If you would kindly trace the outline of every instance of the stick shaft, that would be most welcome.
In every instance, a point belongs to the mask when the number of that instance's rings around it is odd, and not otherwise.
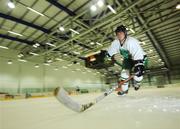
[[[132,74],[128,79],[121,81],[118,85],[118,86],[112,88],[105,92],[101,95],[99,96],[95,99],[94,100],[94,101],[87,104],[82,105],[82,110],[80,111],[85,111],[86,110],[97,103],[103,99],[107,96],[110,95],[114,90],[115,92],[115,89],[119,87],[121,85],[122,85],[127,82],[131,80],[134,76]]]

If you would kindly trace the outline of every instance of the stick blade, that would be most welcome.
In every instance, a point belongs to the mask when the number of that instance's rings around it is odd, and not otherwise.
[[[68,93],[64,90],[65,89],[61,87],[61,88],[59,87],[55,89],[54,94],[59,102],[61,103],[68,108],[76,112],[82,112],[88,109],[96,103],[94,102],[90,102],[86,104],[80,104],[72,99],[72,98],[68,96]]]
[[[63,89],[65,88],[59,87],[57,88],[56,88],[54,93],[59,102],[66,106],[68,108],[76,112],[82,112],[84,108],[82,107],[84,106],[78,103],[68,96],[68,93]]]

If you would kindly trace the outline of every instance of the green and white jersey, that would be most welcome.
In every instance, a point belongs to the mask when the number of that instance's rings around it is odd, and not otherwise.
[[[123,45],[121,47],[120,41],[117,39],[114,40],[111,45],[108,49],[108,52],[110,56],[114,56],[112,55],[120,53],[124,58],[125,59],[132,58],[130,59],[137,60],[143,60],[144,56],[147,53],[145,53],[140,45],[138,40],[132,37],[128,36]]]

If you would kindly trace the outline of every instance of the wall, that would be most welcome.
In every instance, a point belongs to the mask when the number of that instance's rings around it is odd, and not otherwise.
[[[78,64],[74,64],[71,66],[67,66],[69,63],[66,61],[61,61],[51,64],[53,65],[48,66],[42,65],[41,63],[39,68],[34,67],[36,63],[28,62],[20,62],[15,59],[11,59],[14,63],[10,65],[6,64],[9,58],[6,58],[0,55],[0,92],[6,92],[16,94],[16,93],[37,92],[44,92],[51,91],[56,87],[61,86],[70,88],[74,88],[78,86],[83,89],[87,88],[92,89],[101,88],[104,86],[103,83],[103,78],[98,72],[97,74],[95,70],[88,69],[83,66]],[[59,67],[57,71],[54,70],[55,67]],[[61,66],[66,66],[69,68],[64,68]]]

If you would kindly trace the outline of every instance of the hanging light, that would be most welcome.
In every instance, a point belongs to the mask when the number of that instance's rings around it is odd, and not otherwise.
[[[93,10],[95,12],[97,9],[98,8],[94,5],[93,4],[90,8],[92,12]]]
[[[65,30],[64,27],[61,26],[60,25],[59,30],[63,32]]]
[[[11,0],[9,0],[7,6],[8,4],[8,7],[12,9],[15,8],[15,5],[13,1]]]
[[[177,4],[176,9],[180,9],[180,4]]]
[[[97,4],[99,7],[103,7],[104,3],[103,0],[99,0],[97,3]]]

